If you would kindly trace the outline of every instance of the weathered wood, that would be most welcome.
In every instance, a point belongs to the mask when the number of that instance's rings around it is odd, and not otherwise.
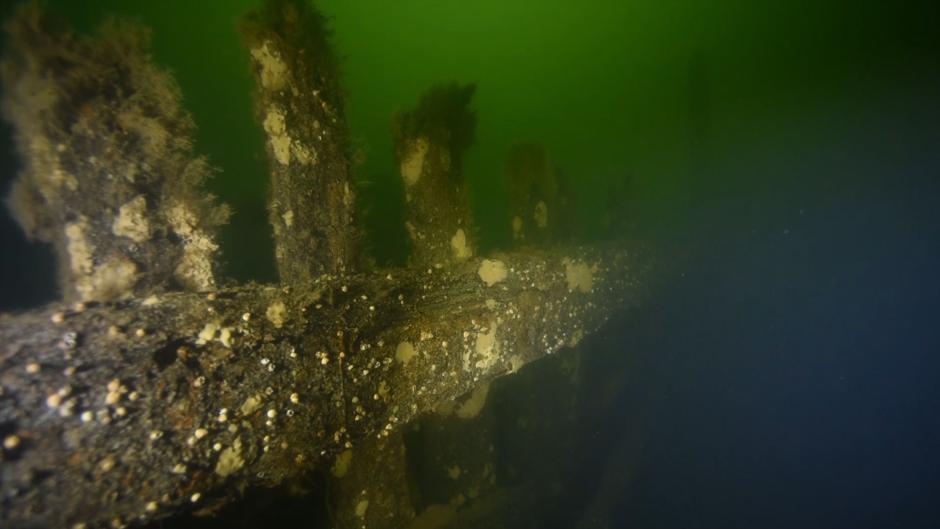
[[[228,215],[203,189],[203,183],[213,172],[206,159],[193,153],[192,136],[194,125],[190,116],[182,107],[180,91],[172,76],[149,60],[149,30],[129,23],[104,24],[94,36],[79,36],[51,19],[34,3],[29,3],[6,24],[7,47],[2,63],[4,117],[12,123],[23,164],[8,201],[15,217],[28,236],[51,243],[57,252],[63,298],[74,301],[109,300],[180,289],[205,290],[215,286],[215,229]]]
[[[469,107],[473,86],[441,85],[426,90],[416,108],[396,116],[393,125],[401,174],[406,193],[406,227],[411,239],[411,265],[421,268],[430,266],[438,268],[468,259],[474,255],[470,209],[461,172],[461,158],[473,135],[475,118]],[[340,475],[334,472],[329,480],[332,522],[335,529],[405,527],[415,516],[409,464],[415,454],[407,454],[402,433],[397,432],[390,437],[363,443],[348,453],[356,462],[348,466],[349,471]]]
[[[331,478],[329,483],[331,523],[333,529],[391,528],[406,527],[415,516],[411,495],[407,455],[402,429],[394,429],[381,438],[367,437],[337,458],[342,465],[335,464],[331,469]]]
[[[512,145],[506,156],[505,174],[510,203],[511,228],[514,241],[527,244],[540,243],[556,239],[561,231],[559,189],[555,169],[545,148],[535,143],[522,142]]]
[[[192,155],[186,135],[192,127],[172,78],[149,63],[139,29],[81,38],[50,30],[33,5],[13,25],[14,51],[5,59],[6,113],[16,127],[28,171],[13,200],[24,228],[58,244],[68,302],[0,320],[0,525],[7,527],[128,526],[195,509],[206,511],[233,499],[248,485],[275,485],[325,467],[353,469],[354,478],[339,484],[345,525],[413,518],[403,487],[384,486],[407,473],[400,427],[418,415],[484,391],[491,379],[580,340],[619,308],[631,305],[644,290],[648,257],[616,247],[527,250],[488,259],[474,258],[470,217],[459,161],[471,141],[475,119],[468,107],[472,87],[444,86],[428,91],[415,110],[398,117],[395,139],[408,198],[414,250],[410,269],[353,274],[356,240],[342,99],[321,16],[301,0],[269,0],[243,27],[258,83],[256,108],[267,137],[272,176],[270,208],[282,285],[214,289],[211,227],[224,216],[198,188],[207,166]],[[387,464],[384,479],[359,487]],[[203,293],[171,292],[178,284]],[[87,268],[80,242],[89,242]],[[129,280],[123,259],[135,263]]]
[[[412,244],[411,263],[420,266],[442,266],[474,256],[473,230],[467,188],[462,175],[462,156],[474,139],[476,118],[469,106],[475,86],[450,84],[432,87],[423,94],[415,109],[397,115],[393,126],[400,173],[405,188],[406,208],[406,228]]]
[[[266,0],[264,6],[247,18],[242,29],[245,42],[250,51],[256,84],[255,99],[256,113],[266,135],[271,185],[268,204],[269,220],[273,228],[277,266],[281,281],[290,284],[302,284],[313,280],[321,274],[352,271],[356,263],[357,234],[354,224],[355,194],[351,184],[344,105],[337,68],[327,37],[324,17],[307,3],[293,0]]]
[[[0,425],[4,439],[0,526],[17,527],[110,523],[119,527],[234,498],[236,490],[250,484],[275,484],[323,464],[367,436],[383,437],[419,414],[466,393],[478,383],[515,370],[530,361],[553,352],[599,327],[615,309],[633,304],[642,291],[650,262],[641,255],[611,247],[517,253],[490,260],[473,259],[447,270],[400,270],[342,278],[325,277],[305,285],[281,287],[251,285],[207,294],[175,293],[153,298],[88,306],[79,311],[58,304],[37,312],[0,318]]]

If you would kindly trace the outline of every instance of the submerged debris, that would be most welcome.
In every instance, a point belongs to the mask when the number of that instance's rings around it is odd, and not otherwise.
[[[460,160],[474,138],[473,85],[441,85],[426,92],[414,109],[395,118],[396,151],[409,209],[407,220],[413,243],[411,267],[389,271],[360,268],[342,98],[322,16],[301,0],[270,0],[244,24],[243,32],[257,83],[256,110],[266,136],[272,183],[269,211],[281,284],[218,287],[215,230],[228,214],[201,188],[212,169],[191,151],[192,119],[181,109],[179,91],[169,74],[149,62],[146,32],[134,26],[109,25],[90,38],[60,30],[32,3],[10,23],[10,52],[3,58],[4,112],[15,128],[25,164],[10,203],[25,232],[57,246],[64,300],[44,309],[0,319],[0,427],[3,437],[0,483],[0,526],[128,527],[234,499],[249,486],[273,486],[327,467],[340,494],[339,517],[358,527],[383,522],[403,525],[417,517],[405,481],[404,425],[436,409],[467,425],[482,416],[492,380],[582,339],[637,296],[644,259],[614,246],[518,251],[484,259],[478,258]],[[494,482],[492,467],[449,460],[433,467],[462,490],[423,511],[451,515]],[[537,228],[551,227],[555,205],[544,200],[529,215]],[[479,449],[487,443],[484,429],[466,439]]]

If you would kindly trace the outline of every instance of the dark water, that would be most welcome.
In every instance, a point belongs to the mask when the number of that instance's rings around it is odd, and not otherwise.
[[[694,234],[700,251],[691,259],[682,279],[664,289],[629,333],[638,332],[648,356],[649,377],[644,385],[650,405],[650,435],[622,510],[623,520],[639,527],[932,527],[940,519],[937,445],[940,435],[937,425],[940,331],[936,322],[940,307],[938,190],[937,107],[931,100],[907,92],[870,103],[850,117],[837,111],[822,137],[795,141],[782,153],[756,155],[760,163],[745,162],[716,170],[749,178],[772,178],[777,184],[771,193],[725,194],[710,204]]]
[[[379,263],[401,263],[404,234],[396,220],[399,193],[389,129],[394,110],[412,105],[424,87],[444,79],[478,83],[479,133],[465,164],[484,250],[509,243],[501,166],[508,144],[523,139],[543,143],[582,199],[586,237],[597,236],[607,192],[628,181],[630,215],[636,231],[675,262],[673,276],[639,309],[606,333],[601,349],[630,366],[612,407],[580,440],[599,466],[587,468],[574,481],[586,490],[596,487],[606,464],[618,464],[632,473],[620,483],[612,521],[622,527],[937,527],[940,523],[940,277],[940,85],[935,10],[924,4],[749,2],[704,3],[515,1],[442,2],[410,0],[398,2],[320,2],[333,24],[349,93],[348,110],[366,219]],[[175,71],[199,128],[197,147],[224,171],[212,186],[238,212],[224,239],[229,275],[239,280],[274,278],[263,208],[265,170],[262,133],[252,121],[248,65],[234,29],[236,19],[255,2],[51,2],[79,24],[89,26],[105,12],[134,13],[154,28],[155,58]],[[54,296],[51,264],[40,248],[27,246],[4,217],[0,309],[31,307]],[[15,165],[6,129],[1,157],[5,190]],[[575,504],[569,518],[576,521],[584,503]]]

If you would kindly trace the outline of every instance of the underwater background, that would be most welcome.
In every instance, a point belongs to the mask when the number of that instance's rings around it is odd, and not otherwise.
[[[605,331],[597,361],[628,366],[614,393],[612,412],[598,418],[585,449],[599,454],[576,482],[594,488],[611,446],[629,446],[632,472],[619,489],[615,527],[932,527],[940,525],[940,243],[940,82],[937,9],[929,2],[724,2],[452,0],[317,1],[329,18],[342,67],[363,219],[373,254],[380,264],[403,264],[407,252],[399,184],[390,131],[395,110],[410,107],[427,86],[443,81],[476,82],[477,138],[464,160],[482,253],[511,244],[503,170],[507,148],[516,141],[540,142],[578,197],[580,241],[604,236],[604,213],[612,204],[629,218],[628,234],[661,250],[669,275],[645,304]],[[274,281],[273,250],[263,204],[267,186],[263,131],[253,118],[249,62],[236,30],[238,20],[256,1],[54,1],[48,4],[82,29],[93,28],[107,14],[133,15],[152,28],[154,59],[174,72],[198,127],[196,149],[221,170],[210,186],[236,213],[221,235],[227,276],[236,281]],[[25,242],[11,219],[3,214],[0,310],[17,310],[40,305],[56,296],[51,252]],[[4,194],[17,167],[9,128],[4,124],[0,157]]]

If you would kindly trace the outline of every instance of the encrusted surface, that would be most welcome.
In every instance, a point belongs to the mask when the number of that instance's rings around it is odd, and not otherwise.
[[[60,27],[34,4],[27,4],[7,25],[8,48],[2,60],[3,116],[14,125],[18,150],[24,163],[8,200],[15,217],[28,236],[51,243],[58,253],[60,287],[65,299],[77,301],[103,301],[144,295],[183,287],[199,291],[214,287],[215,228],[227,219],[227,209],[215,205],[213,198],[203,190],[203,183],[213,172],[205,159],[194,154],[191,139],[194,126],[188,113],[182,109],[180,91],[173,78],[149,59],[149,31],[133,24],[105,24],[93,36],[81,36]]]
[[[578,335],[598,328],[615,308],[630,304],[638,294],[643,262],[621,250],[572,249],[567,255],[596,267],[592,293],[569,292],[563,263],[552,254],[530,253],[500,256],[509,273],[499,285],[487,286],[478,276],[479,259],[448,271],[402,270],[392,273],[332,278],[293,288],[251,286],[206,294],[170,294],[151,299],[80,307],[54,306],[42,312],[0,318],[0,421],[4,436],[15,436],[19,444],[2,454],[2,525],[39,524],[53,526],[116,520],[128,524],[192,508],[194,493],[204,502],[231,498],[238,486],[251,483],[274,484],[328,462],[366,437],[382,439],[415,416],[468,392],[480,382],[518,369],[518,365],[555,352]],[[276,318],[264,317],[272,306],[278,307]],[[400,344],[407,342],[412,350],[405,355]]]
[[[268,207],[269,222],[273,228],[278,271],[282,282],[297,284],[312,281],[321,274],[351,271],[356,267],[358,238],[354,222],[355,195],[350,183],[350,169],[343,99],[322,16],[305,3],[268,1],[248,18],[241,31],[252,60],[252,70],[256,79],[255,104],[258,119],[266,136],[271,185]]]

